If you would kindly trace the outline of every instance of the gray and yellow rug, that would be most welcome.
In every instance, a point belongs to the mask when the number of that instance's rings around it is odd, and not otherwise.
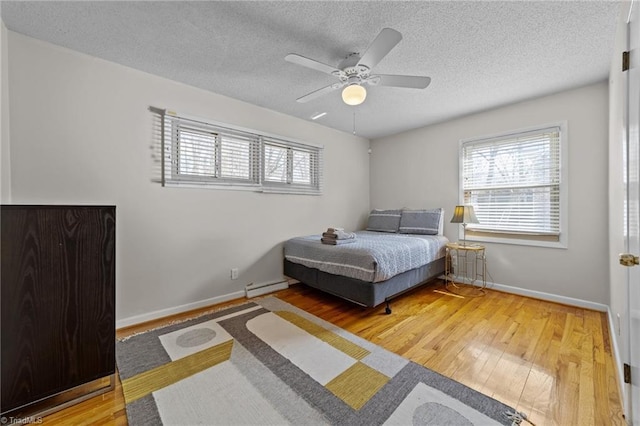
[[[117,363],[126,402],[127,417],[131,426],[204,424],[241,425],[291,424],[296,425],[326,424],[355,425],[475,425],[512,424],[506,412],[515,412],[512,408],[332,325],[274,297],[260,300],[131,337],[117,343]]]

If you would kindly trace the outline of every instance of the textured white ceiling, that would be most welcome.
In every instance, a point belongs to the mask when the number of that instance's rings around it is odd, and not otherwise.
[[[470,1],[415,1],[327,2],[305,1],[126,2],[116,1],[45,2],[1,1],[2,19],[9,30],[307,120],[316,112],[328,112],[318,123],[347,132],[353,132],[354,116],[357,134],[369,138],[380,137],[479,111],[607,79],[611,61],[619,3],[611,1]],[[286,62],[283,58],[289,53],[296,53],[335,66],[350,52],[363,53],[384,26],[401,32],[404,38],[374,69],[375,73],[421,75],[432,77],[431,85],[423,90],[369,86],[366,102],[354,108],[343,104],[338,90],[306,104],[296,103],[298,97],[337,81],[334,77]]]

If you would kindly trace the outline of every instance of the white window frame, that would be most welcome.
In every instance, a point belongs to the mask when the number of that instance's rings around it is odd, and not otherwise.
[[[262,139],[262,184],[264,192],[306,193],[310,191],[314,191],[321,186],[321,177],[314,170],[322,169],[322,163],[321,156],[319,156],[317,148],[305,144],[301,144],[277,138],[264,136]],[[286,150],[285,171],[284,179],[279,181],[270,179],[267,175],[267,156],[265,151],[269,146]],[[296,153],[309,154],[309,183],[306,184],[296,180],[295,171],[294,157]]]
[[[247,134],[240,135],[236,132],[206,123],[191,122],[178,117],[165,116],[165,126],[169,125],[166,135],[170,135],[170,144],[165,149],[165,153],[172,152],[168,158],[168,174],[167,183],[178,184],[218,185],[257,186],[259,182],[259,171],[253,164],[258,161],[260,142],[258,137]],[[207,148],[209,152],[214,154],[212,159],[213,169],[211,174],[190,173],[183,170],[182,162],[187,161],[181,154],[180,150],[183,133],[202,135],[201,141],[207,137],[211,139],[213,145]],[[236,177],[223,174],[223,161],[227,161],[224,151],[223,145],[225,139],[236,139],[240,142],[248,142],[246,177]]]
[[[459,140],[459,201],[461,205],[465,203],[464,174],[464,147],[473,144],[480,144],[492,141],[498,141],[502,139],[511,139],[528,133],[541,132],[550,128],[559,128],[560,156],[559,162],[560,174],[559,194],[560,198],[559,207],[559,235],[552,237],[523,233],[482,229],[474,229],[473,223],[466,226],[466,239],[470,241],[509,244],[555,248],[568,248],[568,242],[568,181],[567,176],[568,154],[568,130],[566,121],[562,121],[494,134],[474,138]],[[458,230],[461,238],[462,230]],[[482,222],[480,216],[478,221]]]
[[[160,175],[158,179],[163,186],[181,186],[219,189],[248,190],[267,193],[280,193],[314,195],[322,195],[323,147],[256,131],[249,129],[192,117],[161,109],[150,107],[150,111],[159,115],[160,156]],[[215,145],[207,146],[204,142],[202,150],[211,152],[213,165],[206,165],[213,170],[210,174],[186,173],[181,168],[181,156],[179,152],[181,129],[186,129],[189,133],[203,135],[198,141],[205,141],[209,135]],[[249,155],[239,160],[248,162],[248,177],[221,176],[221,162],[225,160],[222,144],[223,140],[236,140],[249,143]],[[274,144],[287,150],[286,181],[276,182],[265,180],[265,145]],[[303,152],[309,154],[310,158],[308,171],[310,178],[308,184],[294,180],[294,166],[292,158],[295,152]],[[192,161],[197,163],[199,158],[195,155]]]

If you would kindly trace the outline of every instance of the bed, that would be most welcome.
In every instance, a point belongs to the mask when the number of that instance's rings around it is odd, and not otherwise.
[[[291,238],[284,243],[284,274],[305,284],[364,306],[373,307],[386,302],[386,313],[391,313],[389,301],[394,297],[425,283],[443,274],[445,267],[445,245],[449,240],[442,235],[443,221],[443,209],[419,210],[399,209],[395,210],[374,210],[370,213],[367,229],[356,232],[354,242],[334,246],[322,243],[320,234]]]

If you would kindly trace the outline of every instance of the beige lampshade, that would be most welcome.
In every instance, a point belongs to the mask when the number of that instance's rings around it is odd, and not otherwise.
[[[450,223],[461,223],[465,224],[472,223],[479,223],[479,222],[475,214],[473,206],[469,205],[459,205],[455,207],[453,216]]]
[[[345,103],[353,106],[361,104],[365,100],[367,93],[365,88],[357,84],[352,84],[345,87],[342,92],[342,98]]]

